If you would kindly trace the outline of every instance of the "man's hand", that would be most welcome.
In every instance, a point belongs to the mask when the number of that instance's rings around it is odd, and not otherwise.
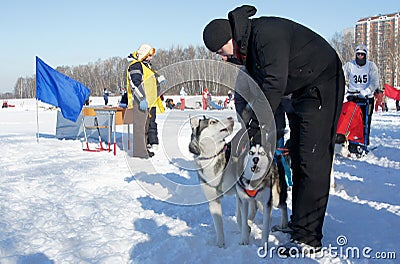
[[[164,76],[162,75],[161,75],[157,77],[157,80],[160,85],[161,83],[161,85],[166,83],[166,80]]]
[[[140,101],[139,105],[139,109],[143,111],[146,111],[148,108],[148,104],[146,100],[147,99],[144,99]]]
[[[361,95],[358,97],[362,98],[365,98],[371,94],[369,90],[370,89],[363,89],[365,90],[361,90],[359,95]]]

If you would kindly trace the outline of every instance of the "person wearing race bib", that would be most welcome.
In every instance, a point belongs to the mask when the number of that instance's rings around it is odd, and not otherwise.
[[[356,102],[364,102],[368,103],[369,108],[368,115],[368,135],[366,144],[369,145],[369,140],[371,120],[372,115],[374,107],[374,93],[379,87],[379,76],[378,69],[375,63],[367,59],[367,47],[363,44],[361,44],[356,47],[355,54],[355,59],[346,63],[343,68],[344,73],[346,81],[346,84],[348,84],[347,95],[347,100]],[[361,107],[363,113],[367,112],[366,111],[366,105],[362,106]],[[364,113],[363,118],[365,123],[365,115]]]

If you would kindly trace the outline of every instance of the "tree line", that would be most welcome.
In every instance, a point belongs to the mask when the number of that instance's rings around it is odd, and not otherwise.
[[[56,70],[82,83],[91,90],[91,96],[102,96],[105,87],[114,95],[119,95],[120,88],[126,86],[126,69],[129,63],[126,58],[117,57],[113,57],[103,60],[99,59],[98,61],[89,63],[85,65],[73,66],[58,66]],[[152,61],[155,70],[161,69],[169,65],[182,61],[200,59],[219,59],[216,55],[207,50],[204,46],[196,46],[190,45],[185,48],[180,46],[172,47],[168,50],[158,49]],[[353,33],[343,33],[336,33],[331,40],[330,43],[337,52],[343,63],[354,58],[354,48],[355,46]],[[19,77],[15,84],[13,93],[6,93],[0,94],[2,98],[36,98],[36,75],[28,77]],[[213,92],[217,95],[226,94],[227,89],[218,87],[217,83],[210,83],[198,80],[186,86],[186,92],[190,95],[199,94],[204,87],[210,87]],[[168,90],[168,94],[179,94],[180,87],[174,87]]]

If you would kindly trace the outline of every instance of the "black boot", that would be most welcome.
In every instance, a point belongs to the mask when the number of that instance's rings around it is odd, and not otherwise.
[[[148,150],[148,156],[151,158],[155,155],[154,152],[152,152]]]

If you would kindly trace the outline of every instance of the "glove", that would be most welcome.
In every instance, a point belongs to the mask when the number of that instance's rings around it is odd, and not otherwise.
[[[157,77],[157,80],[159,84],[165,84],[166,82],[166,80],[164,76],[162,75],[161,75]]]
[[[355,94],[353,95],[349,95],[346,97],[347,101],[351,102],[355,102],[359,99],[360,95],[359,94]]]
[[[361,98],[365,98],[370,95],[370,93],[369,89],[363,89],[365,90],[361,90],[359,94],[360,99]]]
[[[139,109],[143,111],[146,111],[148,108],[148,104],[146,100],[144,99],[140,101],[139,105]]]

